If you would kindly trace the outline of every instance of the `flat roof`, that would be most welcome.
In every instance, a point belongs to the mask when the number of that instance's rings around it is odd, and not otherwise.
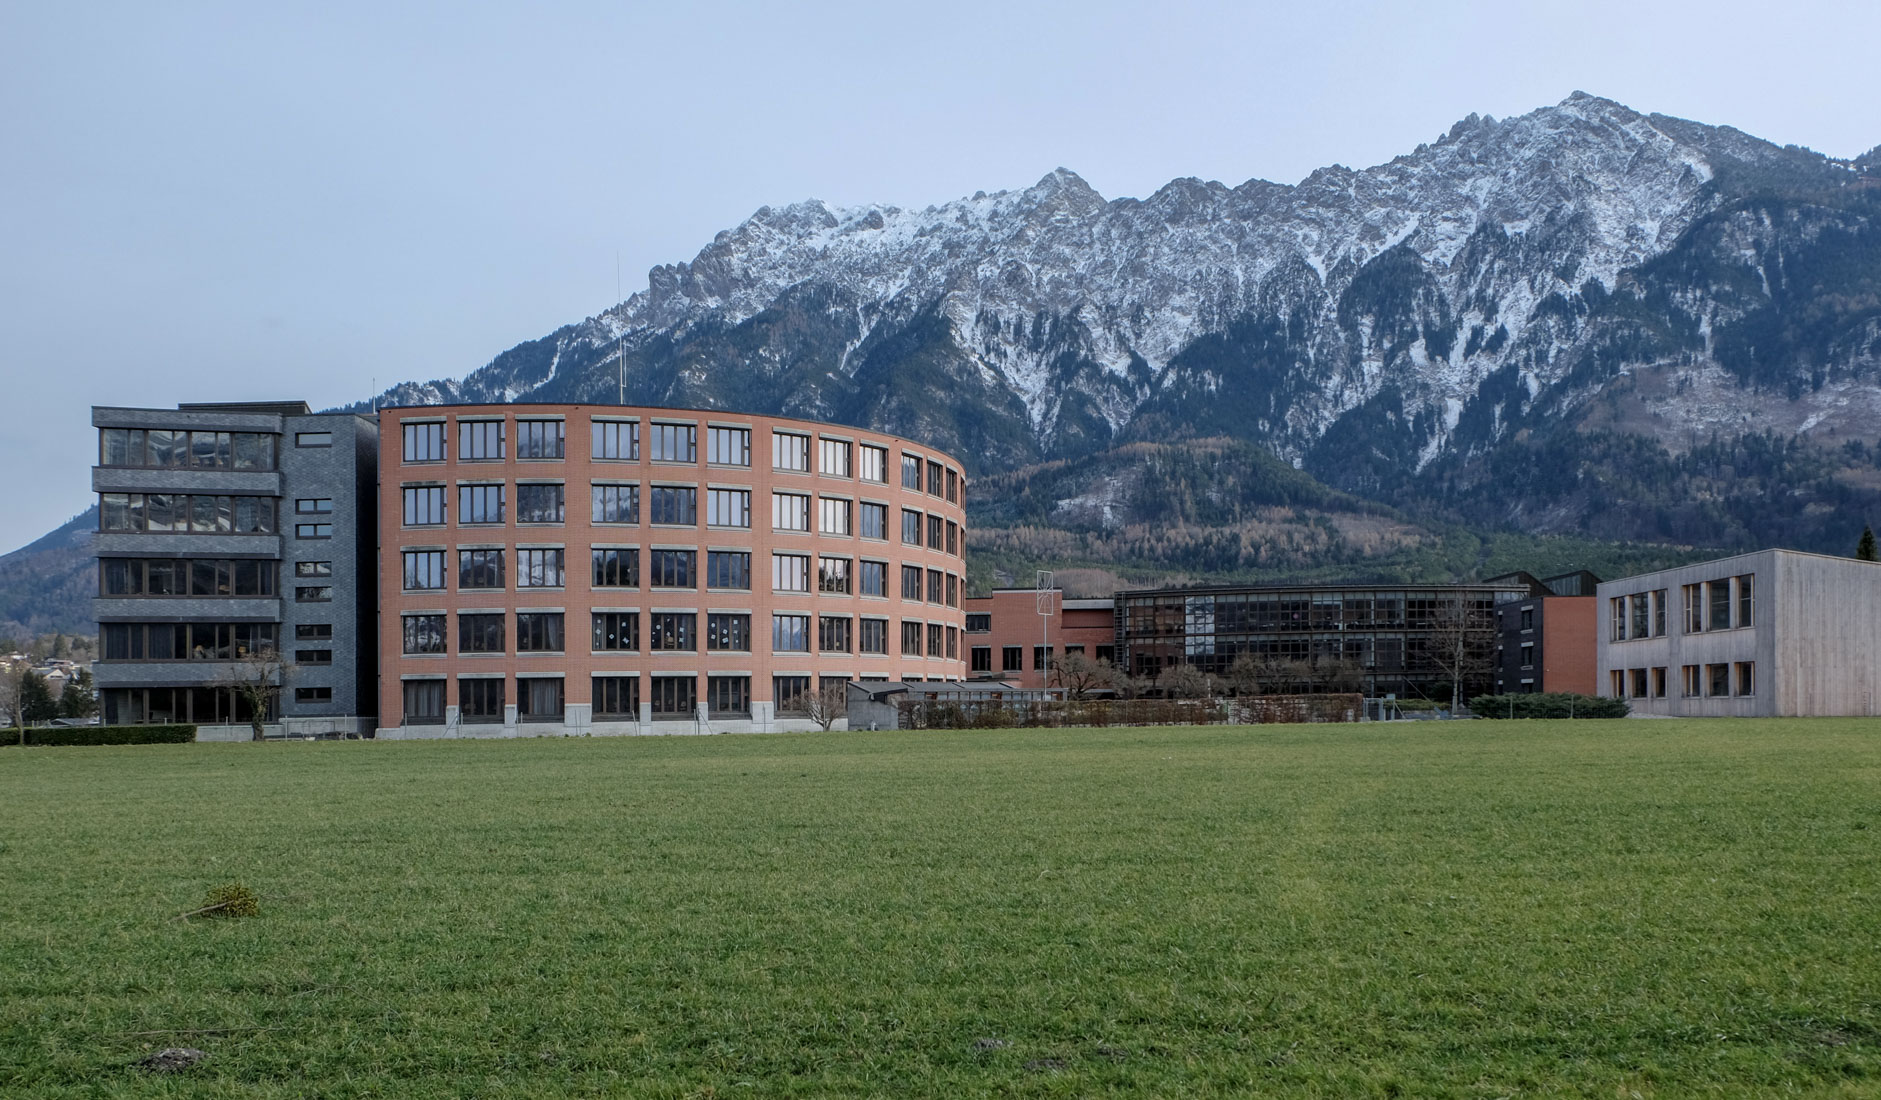
[[[1163,596],[1188,596],[1238,594],[1277,594],[1286,592],[1327,593],[1383,590],[1412,592],[1497,591],[1531,591],[1530,586],[1519,582],[1502,583],[1484,582],[1440,584],[1370,583],[1280,585],[1249,585],[1178,587],[1124,591],[1116,594],[1115,599]]]

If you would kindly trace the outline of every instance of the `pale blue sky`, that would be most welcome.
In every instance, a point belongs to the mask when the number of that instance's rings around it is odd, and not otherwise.
[[[808,198],[921,206],[984,190],[1025,186],[1062,164],[1109,197],[1147,194],[1174,176],[1293,182],[1324,163],[1375,164],[1432,139],[1470,111],[1506,116],[1558,101],[1576,89],[1849,157],[1881,143],[1881,105],[1873,75],[1881,6],[1870,3],[1420,3],[706,4],[12,3],[0,5],[0,371],[9,405],[0,438],[0,552],[27,542],[88,504],[89,405],[302,397],[317,407],[360,399],[396,380],[462,375],[506,348],[612,304],[618,255],[631,294],[653,264],[681,260],[761,206]]]

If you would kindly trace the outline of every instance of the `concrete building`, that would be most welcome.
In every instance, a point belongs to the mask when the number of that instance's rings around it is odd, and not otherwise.
[[[713,732],[809,728],[805,698],[823,685],[861,680],[958,681],[964,677],[965,477],[953,457],[885,434],[814,422],[713,411],[570,404],[390,408],[381,412],[381,639],[380,737]]]
[[[1598,588],[1598,663],[1602,695],[1628,700],[1635,713],[1687,716],[1832,716],[1881,714],[1881,564],[1784,550],[1766,550],[1602,583]]]
[[[376,725],[377,638],[372,618],[376,597],[376,426],[370,417],[312,413],[303,402],[184,404],[174,409],[94,407],[92,417],[101,442],[92,484],[100,499],[99,593],[93,605],[102,640],[95,676],[105,723],[192,722],[205,738],[248,737],[249,708],[236,682],[265,675],[282,689],[267,729],[277,735],[369,733]]]
[[[1584,570],[1537,580],[1524,573],[1492,578],[1492,582],[1518,581],[1530,584],[1534,593],[1530,598],[1502,602],[1496,606],[1497,645],[1494,690],[1497,694],[1528,694],[1548,692],[1598,693],[1596,611],[1598,577]]]
[[[995,590],[988,596],[965,600],[968,677],[977,680],[994,679],[1023,688],[1036,689],[1048,687],[1050,661],[1069,653],[1115,662],[1115,612],[1113,599],[1065,599],[1061,589],[1012,588]]]

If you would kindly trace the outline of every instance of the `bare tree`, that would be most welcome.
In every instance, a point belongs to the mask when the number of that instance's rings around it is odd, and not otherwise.
[[[848,686],[846,682],[825,680],[815,692],[805,692],[803,702],[807,716],[823,730],[828,731],[836,720],[846,715],[847,708]]]
[[[24,676],[29,666],[13,663],[0,656],[0,711],[12,725],[19,727],[19,744],[25,745],[25,723],[22,716]]]
[[[1198,668],[1185,662],[1163,669],[1155,684],[1170,698],[1205,698],[1211,694],[1210,678]]]
[[[218,686],[229,688],[249,712],[253,741],[263,741],[265,724],[275,711],[293,669],[275,649],[261,649],[230,664],[218,679]]]
[[[1485,686],[1493,669],[1495,633],[1493,607],[1460,598],[1441,607],[1432,622],[1426,656],[1434,671],[1451,684],[1451,713],[1455,714],[1467,693]]]
[[[1335,658],[1322,662],[1320,669],[1321,681],[1325,691],[1330,692],[1356,693],[1363,691],[1364,681],[1364,671],[1358,661],[1348,658]]]
[[[1067,653],[1053,662],[1050,672],[1050,682],[1065,689],[1070,699],[1085,699],[1095,689],[1114,685],[1118,670],[1109,662],[1093,659],[1077,653]]]

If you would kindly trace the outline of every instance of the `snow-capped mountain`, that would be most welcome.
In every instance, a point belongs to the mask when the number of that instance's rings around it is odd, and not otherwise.
[[[630,401],[772,410],[873,425],[929,439],[994,470],[1173,433],[1238,435],[1358,490],[1494,444],[1535,411],[1570,414],[1618,375],[1676,365],[1734,423],[1742,405],[1719,397],[1725,382],[1793,391],[1798,362],[1773,361],[1795,349],[1736,348],[1733,329],[1780,297],[1784,273],[1765,265],[1830,233],[1874,231],[1863,166],[1580,94],[1509,121],[1470,116],[1434,142],[1376,168],[1322,168],[1296,185],[1175,180],[1148,198],[1107,200],[1063,168],[1023,190],[981,194],[927,209],[836,208],[814,200],[761,210],[686,262],[654,269],[647,289],[611,311],[512,350],[462,381],[394,387],[388,401],[614,398],[618,349],[624,349]],[[1836,384],[1814,424],[1881,415],[1871,387],[1881,336],[1871,312],[1866,324],[1834,336],[1802,373],[1811,394]],[[1745,207],[1761,193],[1808,193],[1847,201],[1773,211]],[[1719,419],[1695,406],[1672,418],[1686,433]]]

